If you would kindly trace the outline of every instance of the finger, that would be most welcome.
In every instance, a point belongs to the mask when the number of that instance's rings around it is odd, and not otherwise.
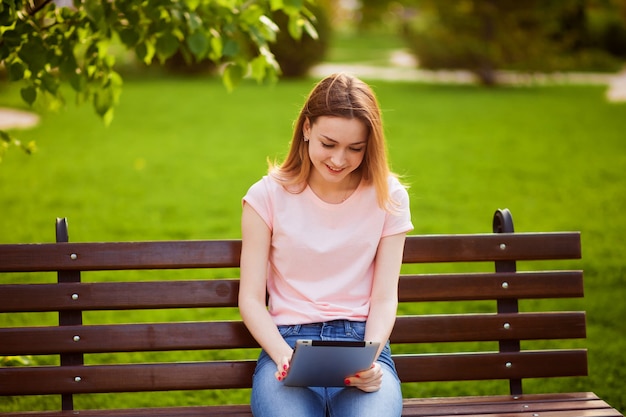
[[[382,380],[374,380],[376,381],[366,382],[355,382],[348,386],[354,386],[352,387],[357,388],[365,392],[373,392],[377,391],[381,388],[382,384]]]
[[[378,364],[374,364],[369,370],[357,373],[354,377],[347,378],[346,381],[350,382],[349,386],[353,386],[362,390],[366,392],[373,392],[379,390],[382,385],[382,381],[383,377],[382,367]]]
[[[359,372],[355,375],[355,377],[361,379],[359,380],[370,381],[376,379],[378,379],[382,377],[382,369],[379,363],[374,363],[370,369]]]
[[[275,376],[278,381],[282,381],[287,375],[289,370],[289,358],[285,356],[285,358],[284,356],[278,365],[277,363],[277,371],[275,374]]]

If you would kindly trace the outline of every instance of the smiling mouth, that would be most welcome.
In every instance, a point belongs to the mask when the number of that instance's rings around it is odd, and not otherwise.
[[[327,167],[331,172],[338,173],[342,172],[345,168],[335,168],[328,165],[326,165]]]

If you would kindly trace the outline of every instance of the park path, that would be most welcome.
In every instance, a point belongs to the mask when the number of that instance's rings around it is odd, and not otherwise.
[[[15,129],[25,129],[36,125],[39,121],[39,116],[32,112],[0,107],[0,130]]]
[[[468,71],[431,71],[418,69],[410,55],[400,51],[391,54],[389,65],[384,67],[364,64],[322,64],[312,68],[311,75],[320,78],[335,72],[345,72],[369,80],[407,81],[431,83],[447,83],[470,84],[475,82],[473,77]],[[567,73],[548,75],[536,74],[531,77],[514,73],[506,72],[500,73],[502,80],[511,83],[554,84],[582,84],[607,85],[606,98],[612,102],[626,102],[626,67],[622,72],[615,74]],[[0,130],[17,129],[25,129],[35,126],[39,121],[39,115],[26,111],[0,107]]]
[[[474,77],[469,71],[457,70],[459,71],[450,70],[434,71],[419,69],[413,56],[400,50],[392,53],[390,57],[388,66],[373,66],[365,64],[322,64],[313,68],[311,75],[320,78],[336,72],[345,72],[369,80],[404,81],[431,83],[466,84],[472,84],[476,82]],[[535,85],[550,84],[607,85],[606,96],[607,100],[613,102],[626,102],[626,65],[621,72],[616,74],[604,73],[571,73],[537,74],[530,75],[504,71],[498,73],[499,79],[505,83]]]

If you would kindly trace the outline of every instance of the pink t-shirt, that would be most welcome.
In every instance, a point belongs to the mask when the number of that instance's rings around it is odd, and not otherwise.
[[[270,176],[265,176],[254,184],[243,199],[261,216],[272,232],[272,239],[269,257],[267,284],[269,296],[269,311],[276,325],[304,324],[341,319],[364,321],[368,318],[375,257],[379,241],[384,237],[412,230],[408,194],[405,188],[393,177],[389,178],[390,192],[393,200],[399,203],[399,207],[391,213],[379,208],[374,187],[362,182],[354,193],[342,204],[330,204],[323,201],[308,187],[302,193],[290,193]]]

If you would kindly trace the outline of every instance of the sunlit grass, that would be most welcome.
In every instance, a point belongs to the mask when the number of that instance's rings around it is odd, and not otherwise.
[[[406,49],[404,41],[393,33],[382,31],[378,31],[367,33],[358,33],[339,31],[333,34],[332,41],[332,46],[329,51],[327,62],[332,63],[354,63],[371,65],[376,66],[385,66],[389,65],[392,51]]]

